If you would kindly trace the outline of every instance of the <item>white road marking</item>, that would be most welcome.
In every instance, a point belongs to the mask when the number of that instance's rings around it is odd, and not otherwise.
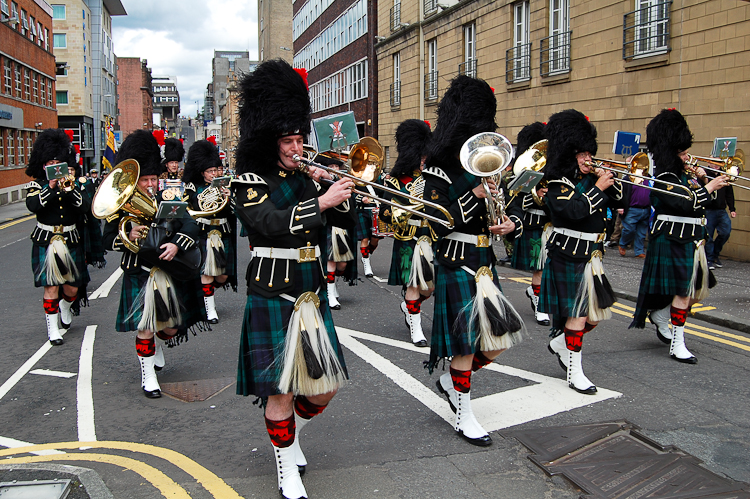
[[[42,375],[65,378],[70,378],[77,375],[74,373],[58,371],[43,369],[36,369],[29,372],[31,374]]]
[[[0,436],[0,446],[8,448],[15,448],[26,447],[35,445],[35,444],[14,439]],[[44,455],[65,454],[65,452],[57,450],[44,450],[42,451],[30,452],[31,454],[40,455]]]
[[[486,431],[494,431],[547,417],[608,399],[622,397],[621,393],[598,387],[598,392],[594,395],[586,395],[580,394],[569,388],[566,381],[495,363],[491,363],[485,369],[531,381],[535,384],[490,395],[472,400],[472,407],[475,415]],[[336,327],[340,343],[377,369],[443,419],[452,424],[455,417],[444,398],[398,367],[357,340],[361,339],[411,351],[429,354],[429,350],[416,347],[410,343],[399,341],[341,327]]]
[[[89,300],[93,300],[99,298],[106,298],[113,287],[123,273],[122,269],[118,266],[117,268],[107,280],[98,287],[94,292],[89,295]]]
[[[381,283],[383,283],[387,282],[387,279],[384,279],[377,276],[373,275],[372,278]]]
[[[0,246],[0,249],[7,247],[21,241],[28,239],[28,237],[24,237],[17,240],[6,244],[2,246]]]
[[[79,441],[90,442],[96,441],[93,395],[92,390],[92,372],[94,344],[97,326],[95,325],[88,325],[85,330],[79,361],[79,368],[77,384],[78,437]]]
[[[0,401],[34,366],[53,346],[46,339],[44,343],[37,352],[24,363],[0,388]],[[66,333],[68,331],[64,329],[60,329],[60,333],[63,337]]]

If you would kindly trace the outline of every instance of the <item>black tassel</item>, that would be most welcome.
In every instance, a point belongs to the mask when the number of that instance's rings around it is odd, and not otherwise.
[[[501,304],[504,308],[504,315],[506,323],[507,330],[511,332],[515,332],[520,331],[523,327],[522,321],[520,317],[510,305],[501,300]]]
[[[501,336],[505,334],[509,331],[505,320],[489,298],[485,297],[483,301],[486,314],[490,323],[492,336]]]
[[[420,257],[420,262],[422,267],[424,280],[426,282],[432,281],[434,277],[432,270],[429,263],[423,253]]]
[[[615,294],[611,285],[608,279],[605,274],[602,274],[601,277],[602,283],[604,288],[608,295],[612,297],[612,304],[616,303],[615,302]]]
[[[336,235],[336,240],[338,247],[338,252],[341,256],[342,255],[346,254],[348,250],[348,247],[344,239],[341,235],[337,234]]]
[[[217,268],[226,268],[226,255],[223,249],[213,247],[212,249],[216,264]]]
[[[67,275],[69,272],[69,270],[62,259],[57,252],[54,252],[55,260],[58,268],[60,272],[63,276]]]
[[[599,308],[604,309],[611,307],[614,303],[614,297],[612,293],[607,291],[600,278],[597,274],[593,276],[595,292],[597,297]]]
[[[156,311],[157,321],[162,322],[167,322],[171,317],[169,309],[163,299],[160,292],[156,289],[152,292],[154,292],[154,298]]]
[[[179,307],[177,303],[175,303],[172,293],[168,293],[168,298],[169,310],[170,316],[176,316],[178,311],[179,311]]]
[[[711,289],[715,287],[717,283],[717,281],[713,272],[709,269],[709,289]]]
[[[303,354],[308,374],[314,380],[320,379],[323,375],[324,371],[313,351],[307,330],[301,329],[300,331]]]
[[[695,289],[696,291],[701,289],[703,285],[704,278],[703,271],[703,267],[700,265],[698,265],[695,278]]]

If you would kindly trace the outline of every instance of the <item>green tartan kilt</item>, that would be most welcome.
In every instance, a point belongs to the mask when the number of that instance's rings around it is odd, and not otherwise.
[[[48,286],[47,281],[47,274],[45,270],[45,264],[48,245],[44,245],[32,244],[32,250],[31,261],[35,287],[41,287]],[[75,264],[78,271],[78,276],[74,281],[65,283],[74,287],[80,287],[89,281],[85,260],[84,247],[80,244],[74,244],[66,242],[67,247]]]
[[[471,304],[476,293],[476,282],[474,276],[460,268],[451,269],[439,264],[436,258],[435,263],[435,289],[434,293],[435,305],[432,328],[430,357],[426,367],[431,373],[441,360],[457,355],[466,355],[473,354],[479,351],[478,333],[476,329],[468,330],[468,324],[472,309]],[[493,280],[498,287],[502,291],[494,265],[489,265],[493,274]]]
[[[411,270],[413,252],[416,245],[416,240],[401,241],[394,238],[392,249],[392,256],[387,285],[406,287]]]
[[[281,297],[267,298],[254,294],[248,294],[240,342],[237,376],[237,395],[254,395],[262,398],[280,394],[277,384],[283,367],[281,361],[283,354],[288,324],[295,304]],[[320,309],[331,344],[337,353],[339,361],[347,378],[346,369],[343,352],[338,340],[328,302],[325,283],[322,278],[319,261],[296,264],[294,278],[294,289],[287,293],[298,298],[303,292],[319,290]]]
[[[372,216],[372,210],[357,207],[357,218],[355,230],[355,233],[357,241],[371,238],[372,234],[373,221]]]
[[[227,263],[225,269],[225,275],[235,277],[237,276],[236,253],[237,255],[236,239],[232,233],[226,233],[222,231],[222,242],[224,246]],[[202,261],[206,262],[207,244],[207,233],[202,232],[199,246],[202,254]]]
[[[122,332],[137,331],[142,315],[142,308],[137,308],[132,315],[130,313],[136,303],[138,295],[148,280],[149,272],[141,270],[133,273],[124,272],[123,277],[120,299],[116,321],[116,331]],[[203,304],[201,283],[199,278],[188,281],[173,280],[177,296],[180,302],[181,311],[183,320],[182,324],[175,327],[179,329],[187,329],[199,323],[206,323],[205,305]]]
[[[587,261],[575,261],[551,254],[546,261],[542,277],[539,306],[540,311],[551,315],[558,320],[564,320],[569,317],[574,317],[574,313],[578,291],[583,281]],[[587,305],[584,304],[579,316],[587,316]]]
[[[520,237],[516,239],[511,259],[511,266],[516,269],[527,271],[538,271],[538,255],[541,248],[541,243],[543,227],[535,229],[524,228]],[[531,254],[534,247],[536,251],[535,254]],[[532,244],[532,241],[536,241],[536,244]]]

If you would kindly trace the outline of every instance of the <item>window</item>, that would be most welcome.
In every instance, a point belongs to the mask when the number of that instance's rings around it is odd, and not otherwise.
[[[21,30],[21,34],[26,36],[29,30],[29,25],[26,11],[22,9],[21,12],[20,22]]]
[[[0,167],[4,167],[5,165],[5,157],[4,155],[5,151],[4,138],[4,134],[2,129],[0,129]]]
[[[30,75],[29,70],[28,68],[24,68],[24,99],[28,101],[32,100],[31,99],[30,84]]]
[[[19,160],[19,164],[25,164],[25,147],[23,133],[22,131],[18,131],[17,134],[18,156]]]
[[[30,38],[33,42],[35,40],[37,36],[36,21],[32,16],[29,16],[30,34]]]
[[[66,18],[66,6],[64,5],[52,5],[53,10],[53,14],[52,16],[53,20],[65,20]]]
[[[51,79],[47,79],[47,91],[48,107],[52,108],[53,107],[52,98],[53,100],[52,87],[52,81]]]
[[[53,33],[53,48],[67,48],[67,44],[66,35],[65,33]]]
[[[19,19],[18,10],[18,5],[16,2],[12,2],[11,5],[11,18],[18,19]],[[18,28],[14,28],[12,29],[16,29]]]
[[[401,72],[400,63],[400,53],[393,54],[393,83],[391,86],[391,106],[399,106],[401,102],[400,101],[401,94],[400,91],[401,78],[400,77]]]
[[[16,97],[20,99],[22,97],[21,88],[21,70],[20,65],[16,64],[14,69],[15,79],[15,97]]]
[[[57,63],[56,64],[56,76],[67,76],[68,74],[68,64],[65,62],[59,62]]]
[[[37,44],[41,47],[43,43],[43,29],[41,24],[38,20],[37,23]]]
[[[44,77],[40,77],[39,87],[40,95],[40,104],[45,106],[46,102],[45,84],[44,82],[45,78]]]
[[[56,103],[59,105],[67,105],[68,103],[68,92],[66,91],[57,91],[56,94]]]
[[[438,12],[438,0],[424,0],[424,14],[426,18]]]
[[[38,104],[39,103],[38,82],[38,77],[37,73],[33,73],[32,85],[33,101],[33,102]]]
[[[468,76],[476,78],[477,74],[476,45],[476,25],[473,23],[465,25],[463,30],[464,36],[464,43],[463,47],[464,53],[464,62],[459,65],[459,74],[464,74]]]
[[[4,15],[9,17],[10,15],[8,0],[0,0],[0,10]]]
[[[44,31],[44,46],[45,50],[49,50],[49,32],[47,28],[45,28]]]
[[[669,30],[671,2],[660,2],[656,0],[635,0],[635,6],[636,10],[624,16],[624,35],[623,58],[627,60],[636,57],[664,53],[670,50],[669,42],[670,38]]]
[[[506,52],[506,82],[524,81],[530,79],[530,55],[531,45],[529,41],[529,0],[513,4],[513,28],[514,26],[513,38],[514,46]]]
[[[26,163],[27,165],[32,151],[33,145],[33,143],[32,132],[27,132],[26,135],[27,146],[26,150],[27,152]]]
[[[17,164],[15,156],[15,147],[13,134],[13,130],[7,130],[7,145],[8,151],[9,165],[13,165]]]
[[[425,98],[428,100],[435,100],[438,96],[438,82],[437,59],[437,39],[433,38],[427,42],[427,72],[425,76]]]
[[[545,76],[558,73],[562,73],[570,71],[570,43],[569,18],[569,9],[568,0],[550,0],[550,35],[541,41],[540,47],[541,53],[541,74]]]
[[[402,27],[401,16],[401,0],[394,0],[394,4],[391,10],[390,14],[390,27],[391,31],[395,31]]]
[[[6,58],[3,65],[3,89],[4,93],[8,95],[12,95],[12,75],[11,62]]]

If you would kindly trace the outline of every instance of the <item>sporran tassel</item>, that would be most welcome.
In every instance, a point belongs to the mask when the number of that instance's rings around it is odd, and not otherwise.
[[[543,270],[548,256],[547,243],[553,232],[553,227],[551,223],[547,223],[544,228],[542,234],[541,240],[541,244],[538,261],[537,262],[536,270]]]
[[[60,285],[65,283],[74,281],[78,276],[78,271],[72,257],[62,236],[53,236],[47,249],[44,263],[41,267],[46,274],[47,285],[51,286]]]
[[[408,284],[409,287],[418,287],[422,290],[427,290],[434,287],[433,278],[434,280],[434,270],[432,262],[433,258],[433,253],[429,237],[423,236],[418,240],[412,256]]]
[[[614,294],[608,291],[609,283],[605,286],[602,279],[604,275],[603,267],[600,256],[597,250],[586,265],[584,270],[582,282],[578,289],[574,311],[574,317],[587,316],[592,322],[610,319],[613,314],[609,308],[614,304],[615,300]]]
[[[304,359],[309,377],[315,380],[319,379],[323,376],[324,371],[312,347],[309,332],[306,330],[304,322],[300,318],[300,325],[301,345]]]
[[[146,284],[136,298],[127,318],[131,318],[141,310],[141,318],[137,326],[138,330],[157,331],[174,327],[182,322],[182,318],[178,299],[170,276],[157,267],[153,267]]]
[[[332,261],[337,262],[343,262],[353,260],[354,256],[348,244],[346,236],[347,235],[346,230],[336,227],[332,227]]]
[[[709,296],[709,292],[711,276],[709,273],[707,258],[705,252],[704,239],[696,243],[696,248],[694,254],[694,258],[691,281],[688,290],[688,295],[696,300],[701,301]],[[708,280],[703,277],[709,275]]]
[[[475,278],[477,285],[474,300],[467,305],[472,307],[468,327],[470,331],[478,330],[477,339],[481,351],[504,350],[512,347],[522,341],[522,333],[525,328],[523,321],[518,313],[510,303],[503,295],[493,281],[492,274],[488,267],[481,267],[477,272]]]
[[[209,234],[206,243],[206,260],[202,271],[203,275],[212,276],[217,276],[224,275],[225,273],[226,262],[225,251],[223,242],[221,238],[221,233],[217,230],[212,230]]]

